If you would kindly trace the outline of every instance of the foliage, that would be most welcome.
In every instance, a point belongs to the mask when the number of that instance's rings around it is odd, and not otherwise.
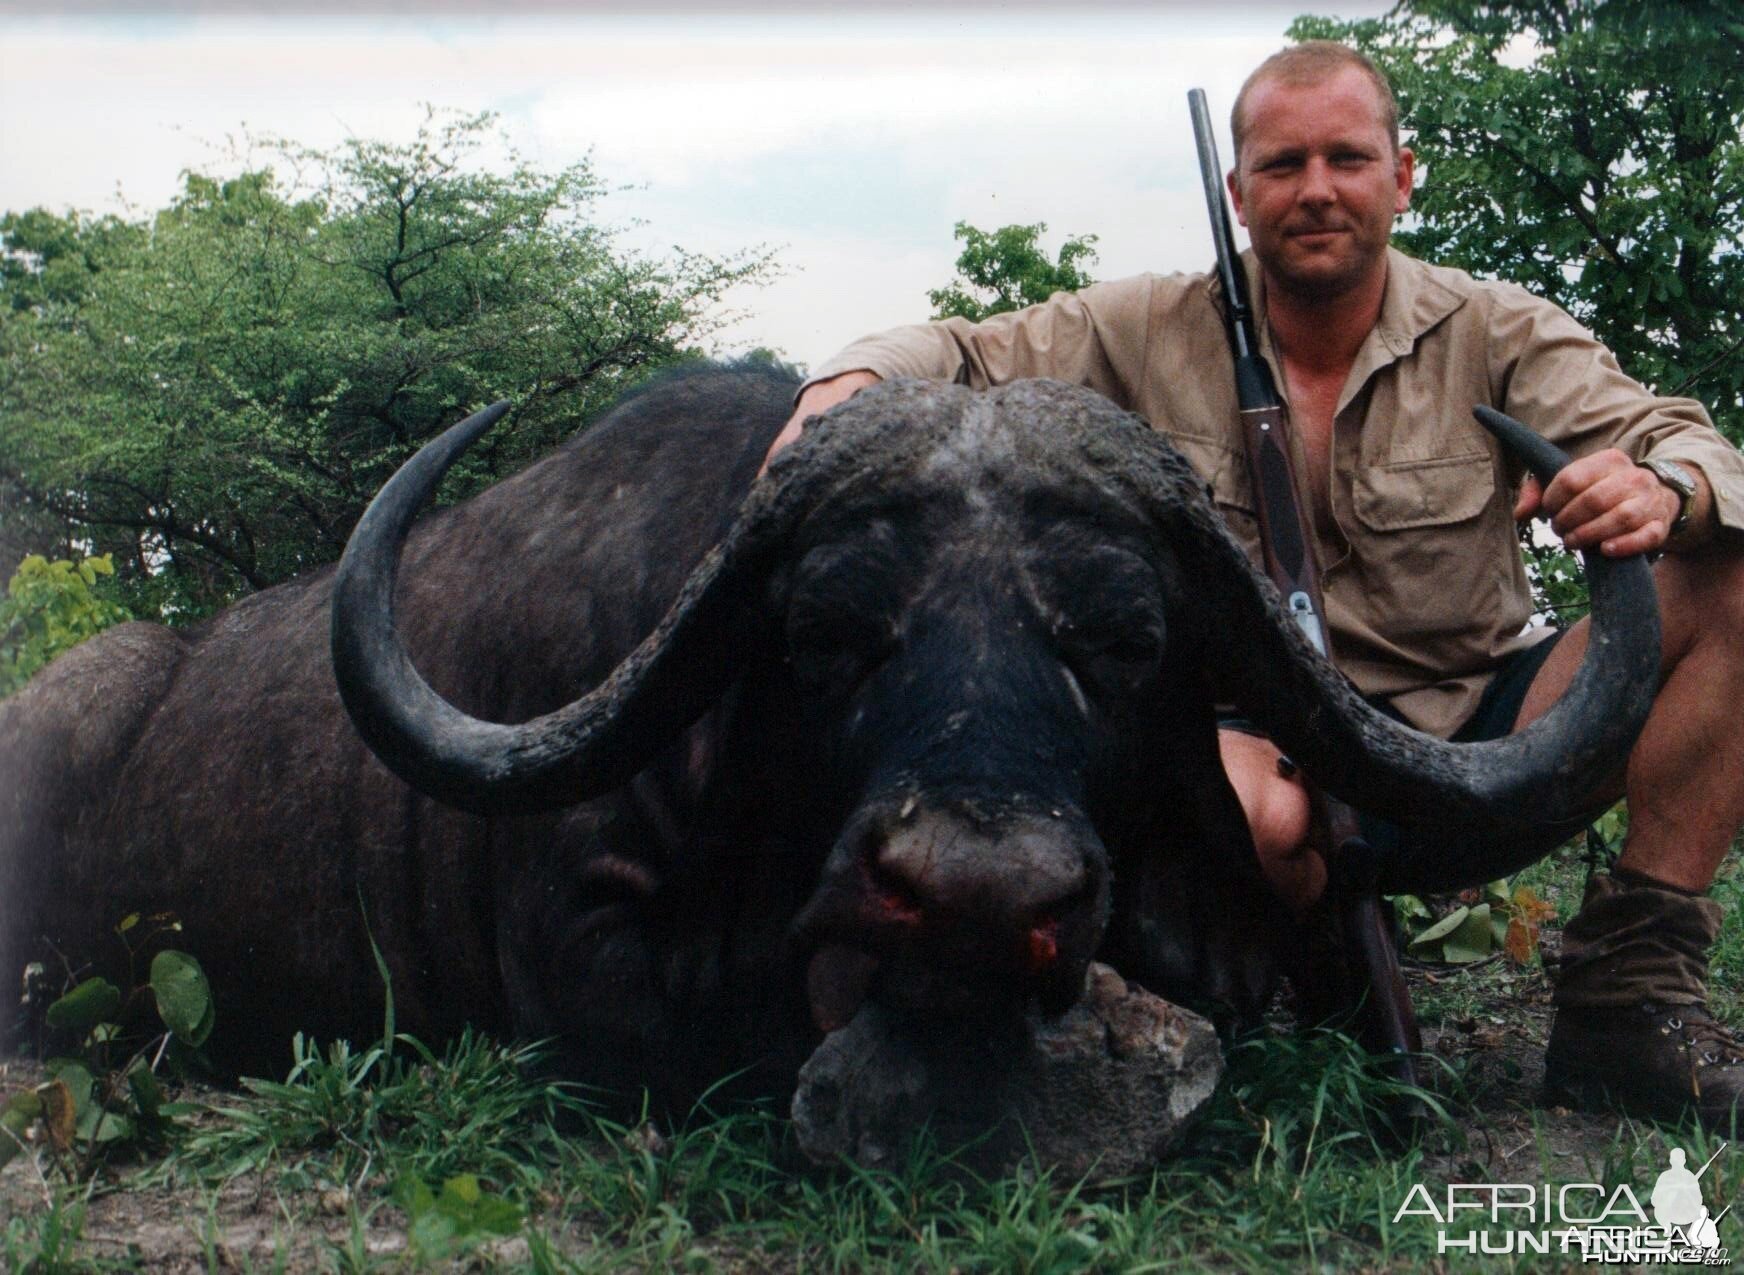
[[[524,1220],[524,1209],[502,1198],[483,1192],[476,1177],[467,1173],[447,1179],[438,1195],[418,1176],[402,1179],[396,1186],[392,1197],[409,1218],[408,1247],[416,1263],[425,1264],[442,1260],[482,1239],[519,1233]]]
[[[1094,282],[1085,267],[1096,261],[1096,235],[1069,236],[1061,246],[1055,259],[1051,261],[1039,243],[1047,228],[1045,223],[1006,225],[990,232],[959,221],[952,234],[965,244],[956,261],[957,277],[943,288],[928,291],[936,319],[962,317],[975,321],[1044,301],[1056,291],[1076,291]]]
[[[0,1168],[25,1148],[33,1135],[72,1178],[87,1179],[102,1157],[116,1146],[137,1143],[161,1145],[170,1135],[178,1109],[167,1102],[156,1071],[165,1062],[178,1070],[194,1059],[214,1028],[215,1010],[207,978],[195,957],[171,948],[158,947],[144,981],[134,979],[138,958],[182,926],[167,914],[145,918],[131,913],[114,928],[127,954],[128,994],[100,974],[71,980],[71,987],[46,1007],[43,1017],[47,1033],[72,1044],[72,1053],[49,1060],[47,1082],[10,1095],[0,1107]],[[142,1039],[130,1029],[148,1000],[158,1025]],[[26,970],[26,989],[33,990],[44,978],[40,966]]]
[[[584,1116],[586,1107],[570,1086],[538,1078],[539,1049],[499,1046],[468,1030],[439,1056],[411,1036],[397,1032],[361,1051],[340,1040],[322,1049],[299,1035],[293,1042],[293,1067],[282,1083],[251,1078],[242,1082],[252,1100],[212,1110],[222,1121],[186,1140],[177,1153],[180,1164],[204,1176],[226,1177],[275,1165],[295,1180],[321,1161],[324,1180],[341,1183],[368,1163],[392,1163],[410,1179],[443,1181],[469,1173],[500,1185],[529,1186],[528,1167],[560,1153],[552,1125]]]
[[[1735,4],[1633,0],[1547,0],[1502,4],[1478,0],[1406,0],[1380,19],[1301,18],[1289,28],[1292,37],[1340,39],[1363,49],[1389,74],[1420,165],[1413,224],[1395,237],[1414,256],[1513,281],[1557,303],[1594,331],[1632,375],[1662,393],[1698,397],[1732,441],[1744,443],[1744,27]],[[1567,554],[1528,542],[1527,552],[1546,612],[1565,615],[1583,611],[1585,596]]]
[[[1529,885],[1518,885],[1503,879],[1488,883],[1482,890],[1472,889],[1458,893],[1451,908],[1439,915],[1425,900],[1413,895],[1394,896],[1393,906],[1406,934],[1408,951],[1414,958],[1464,965],[1502,954],[1516,965],[1526,964],[1537,951],[1542,923],[1555,916],[1555,908],[1545,903]]]
[[[509,423],[461,463],[444,494],[456,499],[526,463],[653,368],[672,362],[725,319],[718,306],[727,288],[769,277],[769,255],[638,257],[621,248],[596,213],[607,187],[586,162],[547,172],[514,156],[487,167],[484,152],[498,142],[489,116],[432,115],[409,143],[357,139],[329,151],[267,138],[233,177],[191,172],[171,205],[145,217],[35,211],[0,215],[0,477],[33,512],[62,518],[98,553],[111,553],[136,613],[184,620],[336,557],[369,496],[409,452],[470,409],[504,396],[517,403]]]
[[[0,696],[11,694],[52,658],[111,625],[129,619],[128,611],[99,590],[99,577],[113,577],[114,569],[109,555],[51,562],[38,555],[29,555],[21,563],[9,582],[6,598],[0,600]]]

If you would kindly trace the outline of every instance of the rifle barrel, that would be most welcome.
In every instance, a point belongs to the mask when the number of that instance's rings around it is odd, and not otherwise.
[[[1217,151],[1207,99],[1203,89],[1189,89],[1188,98],[1200,169],[1217,259],[1218,271],[1226,299],[1232,348],[1238,360],[1258,357],[1252,309],[1224,195],[1222,169]]]

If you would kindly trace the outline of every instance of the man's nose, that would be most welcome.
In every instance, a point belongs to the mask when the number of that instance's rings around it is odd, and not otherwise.
[[[1313,157],[1306,162],[1298,195],[1299,200],[1304,203],[1323,204],[1334,202],[1336,195],[1330,167],[1323,158]]]

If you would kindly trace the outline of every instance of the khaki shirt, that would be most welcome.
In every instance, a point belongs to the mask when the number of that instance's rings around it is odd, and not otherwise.
[[[1511,512],[1522,471],[1471,417],[1472,404],[1486,403],[1521,419],[1577,456],[1614,445],[1639,460],[1654,457],[1696,464],[1709,478],[1720,524],[1744,529],[1744,460],[1693,399],[1657,397],[1622,372],[1613,355],[1566,313],[1511,284],[1487,282],[1392,251],[1380,318],[1361,347],[1336,406],[1329,492],[1297,494],[1315,527],[1333,655],[1363,693],[1386,698],[1414,726],[1446,737],[1467,718],[1502,658],[1544,637],[1545,629],[1527,630],[1534,611]],[[1231,528],[1259,564],[1257,526],[1239,430],[1233,376],[1214,275],[1145,276],[1097,285],[979,323],[956,319],[893,330],[859,340],[815,371],[814,381],[852,370],[954,381],[978,388],[1042,375],[1091,387],[1153,423],[1200,470]],[[1261,317],[1261,349],[1284,387],[1264,317],[1264,301],[1250,253],[1246,263]]]

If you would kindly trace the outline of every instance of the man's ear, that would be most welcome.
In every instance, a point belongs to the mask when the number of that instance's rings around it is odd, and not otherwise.
[[[1408,211],[1413,187],[1414,161],[1414,152],[1408,147],[1401,147],[1398,152],[1395,171],[1396,189],[1395,214],[1401,214]]]
[[[1226,184],[1238,222],[1245,228],[1247,224],[1245,218],[1240,187],[1237,175],[1237,169],[1231,168],[1226,175]]]

